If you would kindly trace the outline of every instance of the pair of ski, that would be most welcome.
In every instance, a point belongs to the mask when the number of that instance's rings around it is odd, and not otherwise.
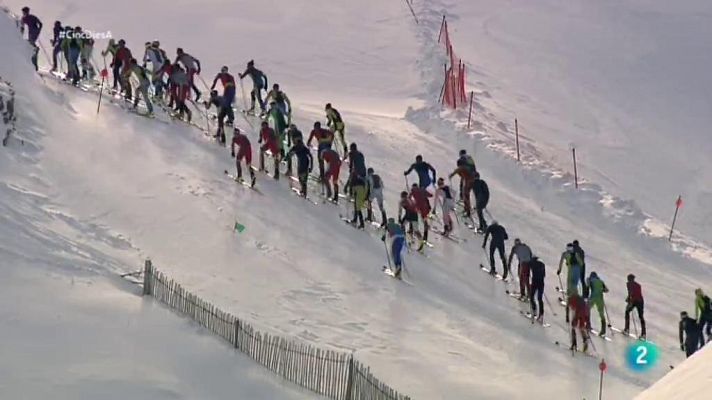
[[[229,178],[235,182],[240,184],[256,192],[261,195],[262,195],[261,191],[258,190],[260,189],[255,188],[256,180],[254,177],[250,183],[247,182],[243,179],[231,174],[226,170],[224,170],[224,174]]]
[[[390,267],[383,265],[382,268],[382,272],[392,278],[410,286],[415,286],[410,281],[403,279],[402,275],[405,271],[405,269],[402,270],[400,276],[396,276],[394,270]]]
[[[491,272],[490,274],[490,269],[486,267],[482,264],[479,264],[479,266],[481,270],[497,280],[502,281],[504,280],[502,276],[498,273],[492,274]]]

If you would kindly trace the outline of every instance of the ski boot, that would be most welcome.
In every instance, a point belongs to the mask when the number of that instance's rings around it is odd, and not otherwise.
[[[425,244],[425,240],[421,240],[420,244],[417,249],[417,250],[419,253],[423,253],[424,252]]]
[[[400,266],[396,266],[395,272],[394,273],[394,277],[398,279],[401,279],[401,274],[402,268]]]
[[[587,353],[589,340],[586,338],[584,338],[584,342],[582,351],[583,353]]]
[[[495,276],[496,276],[496,272],[495,268],[492,267],[489,272],[490,275]]]
[[[256,183],[256,178],[253,172],[251,171],[250,170],[251,174],[251,180],[250,187],[253,189]]]

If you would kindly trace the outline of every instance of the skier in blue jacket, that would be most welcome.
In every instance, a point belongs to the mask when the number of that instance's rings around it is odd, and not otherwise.
[[[395,277],[400,279],[403,262],[402,253],[405,247],[405,235],[402,226],[396,222],[394,218],[389,218],[386,227],[386,231],[381,239],[385,242],[387,237],[391,239],[390,253],[395,269],[393,272]]]
[[[432,184],[437,181],[436,176],[437,178],[436,171],[429,163],[423,161],[423,157],[421,155],[417,155],[416,158],[415,163],[412,164],[408,170],[404,171],[404,175],[407,176],[411,171],[415,170],[419,178],[419,188],[426,188]],[[432,177],[431,179],[430,173],[432,173]]]

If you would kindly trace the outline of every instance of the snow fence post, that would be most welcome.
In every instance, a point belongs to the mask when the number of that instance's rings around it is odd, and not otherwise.
[[[153,275],[153,270],[152,263],[150,259],[146,259],[145,262],[144,270],[143,291],[143,295],[151,295],[151,288],[150,286],[152,281]]]
[[[576,151],[575,147],[572,147],[573,164],[574,172],[575,184],[575,188],[578,189],[577,167],[576,156]]]
[[[347,375],[347,385],[346,389],[345,398],[348,400],[352,399],[352,394],[354,379],[354,358],[352,353],[349,358]]]
[[[515,120],[515,140],[517,156],[517,160],[519,163],[520,159],[520,149],[519,142],[518,125],[518,121],[516,117]]]
[[[671,241],[677,216],[679,210],[682,205],[682,200],[681,195],[679,195],[677,200],[676,201],[676,208],[674,214],[673,220],[671,226],[668,240]]]
[[[235,348],[238,349],[239,349],[239,339],[240,325],[240,321],[241,320],[237,319],[235,321]]]

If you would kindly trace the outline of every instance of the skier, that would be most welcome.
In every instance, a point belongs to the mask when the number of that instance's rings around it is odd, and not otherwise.
[[[419,186],[422,188],[426,188],[435,182],[436,182],[436,170],[428,163],[423,161],[422,155],[417,155],[415,159],[415,163],[410,166],[408,170],[404,171],[404,176],[407,176],[411,171],[415,170],[418,176],[419,180]],[[429,172],[433,173],[431,179]]]
[[[290,124],[290,125],[286,133],[287,142],[287,146],[291,148],[293,143],[296,143],[297,139],[304,141],[303,140],[303,135],[301,131],[297,127],[295,124]],[[292,172],[292,164],[291,159],[287,159],[287,168],[286,175],[291,176]]]
[[[82,68],[82,79],[86,79],[93,80],[96,74],[92,63],[94,39],[87,35],[83,33],[81,27],[77,27],[76,30],[79,37],[80,49],[80,61]]]
[[[468,155],[465,149],[460,149],[458,159],[456,164],[457,166],[464,165],[470,170],[471,174],[477,173],[474,159],[469,155]],[[464,183],[464,179],[461,179],[459,187],[460,189],[460,200],[463,200]]]
[[[403,251],[405,247],[405,238],[404,231],[401,225],[396,222],[393,218],[389,218],[385,225],[386,231],[382,237],[381,240],[385,242],[387,235],[391,240],[390,253],[395,267],[394,276],[400,280],[403,262]]]
[[[277,105],[274,100],[270,102],[270,107],[268,113],[268,119],[271,119],[276,133],[278,138],[278,144],[279,150],[281,155],[284,156],[284,143],[285,133],[288,126],[287,119],[281,108]]]
[[[151,83],[154,88],[154,96],[159,102],[163,92],[163,80],[161,71],[168,60],[168,56],[164,50],[160,48],[160,43],[157,39],[151,42],[146,42],[145,51],[143,59],[143,67],[146,68],[146,64],[150,62],[151,64]]]
[[[234,133],[231,145],[231,156],[236,159],[237,180],[242,181],[242,174],[241,161],[244,159],[247,168],[250,173],[251,181],[250,187],[254,187],[256,180],[251,164],[252,158],[252,150],[249,138],[237,127],[234,128]],[[237,155],[235,152],[236,145],[238,149]]]
[[[334,132],[338,133],[343,149],[345,156],[347,152],[347,144],[345,140],[345,125],[340,114],[337,109],[333,108],[330,102],[325,105],[325,109],[327,120],[327,126]]]
[[[186,113],[189,124],[192,118],[192,112],[187,108],[186,101],[190,91],[190,86],[189,79],[187,74],[180,65],[176,63],[171,66],[170,70],[169,83],[171,86],[170,90],[172,94],[172,99],[174,99],[176,104],[175,110],[178,112],[178,118],[181,120]]]
[[[567,309],[573,309],[573,317],[571,321],[571,345],[570,349],[573,351],[577,351],[577,339],[576,330],[578,329],[583,340],[583,353],[587,352],[588,348],[588,344],[590,339],[588,333],[589,328],[588,324],[589,318],[589,308],[586,304],[585,300],[577,293],[569,297]]]
[[[359,151],[355,143],[350,143],[350,150],[347,154],[349,161],[349,176],[348,180],[346,184],[348,190],[351,190],[353,185],[352,180],[356,176],[360,177],[365,180],[367,173],[365,158],[362,152]],[[349,192],[353,195],[355,194],[352,191]]]
[[[27,25],[28,29],[28,40],[35,48],[37,47],[36,42],[43,26],[42,22],[34,15],[30,13],[29,7],[22,7],[22,17],[20,21],[21,25],[20,24],[21,33],[25,34],[24,33],[24,26]]]
[[[246,110],[247,114],[254,113],[255,103],[255,99],[257,99],[263,115],[265,111],[265,104],[261,96],[261,91],[266,88],[268,84],[266,75],[260,70],[254,67],[254,60],[250,60],[247,64],[247,67],[243,73],[239,74],[239,78],[242,80],[245,76],[249,75],[253,82],[253,88],[251,92],[251,105],[250,109]]]
[[[573,240],[572,244],[574,249],[574,252],[578,255],[581,262],[580,276],[580,280],[582,288],[582,294],[584,298],[589,298],[589,289],[586,283],[586,273],[585,258],[585,254],[584,250],[580,246],[578,240]]]
[[[115,92],[118,88],[118,85],[120,81],[120,71],[121,65],[120,61],[116,59],[116,54],[119,48],[118,44],[116,43],[114,39],[110,39],[105,50],[101,52],[102,57],[105,58],[107,54],[111,54],[112,58],[110,62],[110,67],[112,68],[113,84],[112,88]]]
[[[629,274],[627,277],[627,289],[628,293],[627,300],[627,305],[625,311],[625,325],[623,333],[627,335],[629,334],[629,328],[630,312],[634,309],[636,309],[640,320],[641,330],[640,339],[644,340],[646,337],[646,326],[644,316],[644,298],[643,298],[641,285],[636,282],[634,274]]]
[[[712,306],[710,303],[710,298],[699,288],[695,290],[695,315],[697,323],[699,327],[699,332],[700,348],[705,345],[705,338],[703,332],[707,334],[707,341],[712,340]]]
[[[479,227],[478,226],[478,231],[482,232],[487,228],[487,224],[484,217],[483,212],[486,208],[488,204],[489,200],[490,194],[487,183],[482,179],[481,180],[480,175],[478,172],[474,172],[473,190],[475,198],[475,204]]]
[[[218,126],[216,134],[213,137],[219,140],[220,143],[224,144],[226,140],[224,129],[225,124],[224,120],[227,114],[227,112],[224,106],[225,102],[223,96],[219,96],[217,90],[211,90],[210,95],[209,101],[204,102],[206,110],[210,109],[211,105],[215,105],[218,110]]]
[[[68,69],[67,79],[71,79],[71,83],[76,86],[79,82],[80,76],[78,64],[81,50],[80,40],[76,34],[75,28],[71,28],[67,31],[65,31],[65,37],[63,45],[67,55]]]
[[[308,174],[313,170],[313,158],[308,147],[304,145],[303,141],[300,140],[295,142],[294,146],[287,152],[286,157],[290,159],[292,155],[296,155],[297,159],[297,172],[300,185],[300,195],[305,198],[307,197],[307,188]]]
[[[606,332],[607,322],[605,316],[605,310],[604,293],[609,292],[603,280],[601,280],[595,272],[592,271],[588,279],[588,285],[590,289],[589,308],[596,307],[601,321],[601,328],[599,332],[599,336],[604,336]]]
[[[400,198],[398,210],[399,223],[404,231],[407,222],[409,225],[407,232],[409,236],[413,237],[416,233],[414,227],[418,220],[418,216],[417,209],[414,202],[412,200],[408,195],[408,192],[402,191],[400,195]]]
[[[141,96],[146,105],[149,115],[153,114],[153,107],[148,95],[148,89],[150,85],[150,82],[145,70],[142,66],[138,65],[137,60],[132,58],[130,61],[129,68],[125,69],[123,73],[124,75],[124,80],[128,81],[132,73],[139,83],[134,97],[133,106],[134,111],[137,107]]]
[[[342,162],[340,156],[332,149],[328,148],[320,152],[319,156],[328,166],[324,175],[323,184],[326,189],[327,198],[331,198],[332,203],[338,203],[339,186],[338,185],[339,174]],[[332,184],[333,186],[333,193],[332,190]],[[331,180],[331,183],[328,181]]]
[[[574,294],[579,294],[578,289],[578,285],[580,273],[580,269],[581,261],[578,254],[574,252],[573,244],[569,242],[566,246],[566,250],[562,253],[557,271],[557,275],[561,275],[562,267],[565,261],[567,267],[566,284],[566,297],[570,297]],[[569,322],[569,310],[567,307],[566,314],[566,322]]]
[[[437,189],[435,193],[435,198],[434,202],[435,206],[433,213],[434,215],[438,204],[440,204],[442,213],[443,232],[441,233],[445,236],[448,236],[453,230],[453,223],[451,215],[455,207],[455,203],[452,191],[449,185],[446,185],[444,180],[441,176],[437,181]]]
[[[544,307],[542,299],[544,293],[545,277],[545,265],[538,257],[534,256],[529,263],[529,266],[531,274],[531,287],[529,295],[532,311],[532,316],[536,315],[539,322],[543,324]],[[538,308],[535,302],[535,295],[538,303]]]
[[[189,83],[195,93],[195,101],[198,101],[201,96],[201,92],[200,92],[195,84],[194,79],[195,75],[201,73],[201,65],[199,60],[189,54],[184,52],[182,48],[177,48],[176,54],[177,54],[174,64],[178,63],[182,64],[186,71],[188,78]]]
[[[460,196],[464,202],[464,213],[467,218],[471,220],[471,204],[470,193],[475,182],[474,173],[462,160],[458,160],[458,165],[456,169],[449,175],[449,180],[456,174],[460,176],[461,180],[461,189]]]
[[[413,201],[420,216],[423,223],[423,234],[417,251],[422,252],[426,243],[427,243],[429,230],[428,217],[431,211],[431,207],[428,198],[433,196],[423,187],[419,187],[417,183],[413,183],[409,196]]]
[[[118,64],[119,68],[114,70],[119,73],[119,83],[126,100],[131,100],[132,96],[132,88],[129,80],[123,79],[124,73],[130,66],[130,61],[133,57],[131,51],[126,46],[126,42],[120,38],[112,64]]]
[[[292,111],[291,103],[288,97],[285,92],[280,89],[280,85],[274,82],[272,90],[269,91],[264,102],[275,101],[277,106],[281,109],[282,113],[286,115],[288,119],[289,123],[291,123],[291,119]]]
[[[499,225],[495,219],[490,226],[488,226],[486,230],[482,247],[484,249],[491,234],[492,240],[489,249],[490,271],[490,275],[496,275],[495,262],[494,256],[495,250],[498,252],[503,266],[504,272],[502,278],[506,281],[508,273],[507,263],[505,259],[505,242],[508,238],[506,230],[503,226]]]
[[[235,77],[229,73],[227,66],[223,66],[220,72],[216,75],[210,88],[212,94],[219,79],[223,87],[222,104],[216,106],[219,111],[219,115],[227,116],[227,125],[233,125],[235,119],[232,105],[236,95]]]
[[[52,67],[51,71],[56,73],[57,69],[57,57],[61,52],[61,39],[63,35],[64,30],[60,21],[55,21],[53,28],[53,37],[50,42],[53,48],[52,53]]]
[[[373,219],[372,202],[375,200],[381,213],[381,223],[380,227],[385,227],[387,223],[386,212],[384,206],[383,190],[384,186],[381,177],[375,173],[373,168],[367,168],[367,190],[368,194],[367,215],[366,219],[371,223]]]
[[[514,256],[516,255],[518,260],[518,275],[520,283],[520,299],[525,299],[529,295],[531,290],[529,281],[530,277],[530,268],[529,264],[533,256],[530,247],[526,244],[522,242],[519,238],[515,238],[514,245],[511,249],[507,264],[507,269],[511,271],[511,264]]]
[[[327,129],[323,129],[320,122],[318,121],[313,124],[313,129],[311,132],[307,141],[307,146],[310,147],[313,139],[316,139],[318,144],[317,151],[317,156],[319,168],[319,177],[320,181],[323,180],[324,174],[324,169],[323,160],[321,154],[325,149],[331,149],[334,138],[333,132]]]
[[[264,143],[260,148],[260,160],[259,158],[260,165],[259,167],[260,171],[265,171],[264,162],[264,155],[265,151],[270,151],[274,161],[274,179],[279,180],[279,169],[280,155],[275,131],[268,124],[266,120],[261,123],[260,139],[258,141],[259,144]]]
[[[697,351],[700,340],[701,333],[696,320],[688,316],[687,311],[682,311],[680,315],[681,319],[679,323],[679,333],[680,349],[685,352],[688,358]]]

